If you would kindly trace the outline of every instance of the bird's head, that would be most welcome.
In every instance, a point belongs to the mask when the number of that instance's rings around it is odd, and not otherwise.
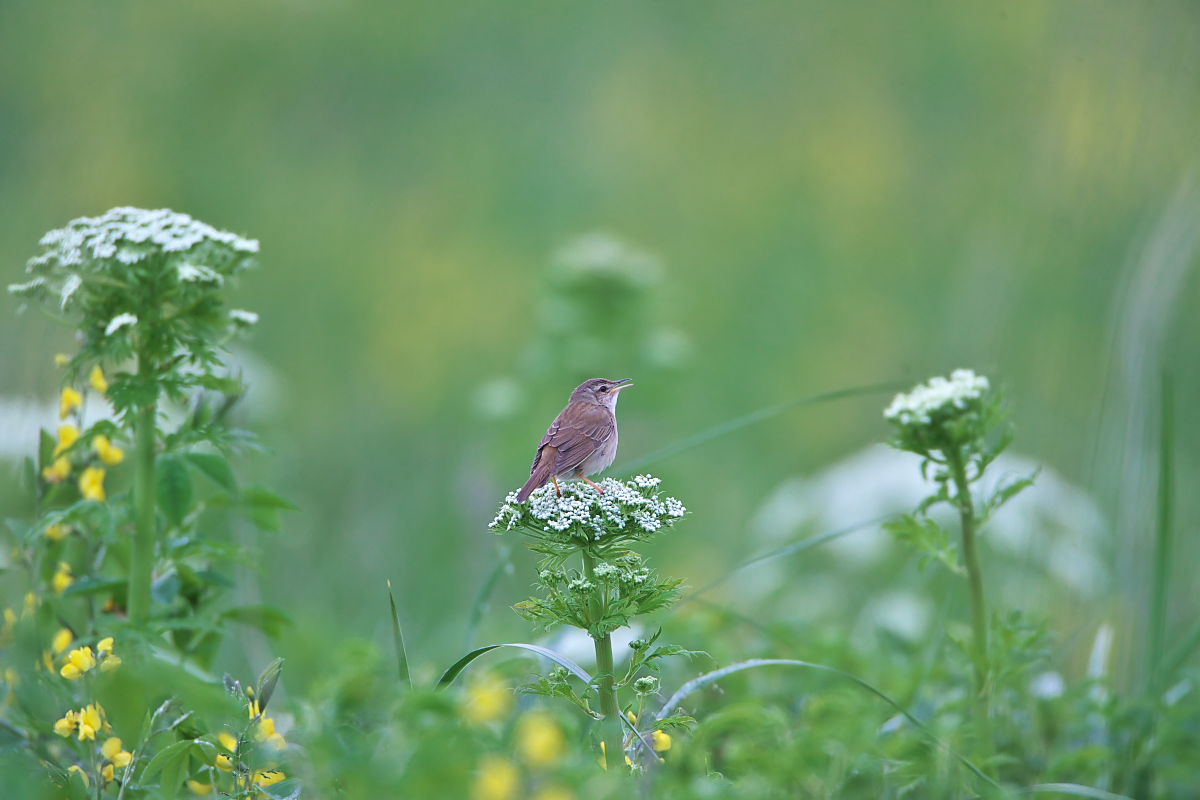
[[[615,409],[620,391],[633,385],[630,379],[612,380],[600,378],[593,378],[582,383],[574,390],[571,396],[571,401],[589,402]]]

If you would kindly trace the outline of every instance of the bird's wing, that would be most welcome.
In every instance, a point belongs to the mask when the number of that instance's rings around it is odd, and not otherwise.
[[[557,475],[569,472],[579,466],[599,447],[612,436],[615,429],[615,421],[611,412],[602,405],[577,405],[566,408],[551,425],[540,444],[530,472],[537,470],[544,456],[548,459],[554,457],[553,471],[549,474]]]

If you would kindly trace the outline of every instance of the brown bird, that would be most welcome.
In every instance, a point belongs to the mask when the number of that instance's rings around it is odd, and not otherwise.
[[[618,437],[615,409],[620,391],[633,385],[629,379],[613,380],[594,378],[584,382],[573,391],[567,405],[550,426],[539,446],[531,468],[531,476],[518,493],[517,502],[524,502],[534,490],[553,480],[559,496],[563,493],[558,485],[558,477],[572,475],[585,481],[602,494],[604,489],[586,477],[604,470],[613,463],[617,451]]]

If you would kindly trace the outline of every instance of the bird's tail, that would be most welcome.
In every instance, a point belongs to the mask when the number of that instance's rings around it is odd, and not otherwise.
[[[517,495],[517,501],[522,503],[526,501],[532,492],[544,485],[552,476],[555,453],[545,454],[543,451],[531,472],[531,476],[519,491]]]

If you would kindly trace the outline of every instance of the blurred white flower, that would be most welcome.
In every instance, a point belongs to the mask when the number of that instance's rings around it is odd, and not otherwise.
[[[1046,671],[1035,676],[1030,683],[1030,691],[1035,697],[1046,700],[1055,699],[1061,696],[1065,689],[1065,683],[1063,677],[1056,671]]]
[[[644,287],[659,282],[663,271],[658,259],[646,252],[635,248],[616,236],[605,232],[592,232],[578,237],[567,244],[556,253],[554,260],[558,267],[560,276],[569,280],[594,276],[613,277],[627,281],[632,285]]]
[[[949,378],[935,377],[924,384],[919,384],[907,393],[897,394],[884,413],[884,417],[903,425],[914,424],[929,424],[936,412],[954,409],[964,410],[970,401],[982,397],[989,387],[988,379],[967,369],[957,369],[952,372]]]
[[[863,611],[864,619],[875,627],[888,631],[901,638],[911,641],[919,640],[926,632],[932,612],[929,601],[909,591],[894,591],[880,596],[874,600]]]
[[[817,533],[845,528],[912,510],[922,499],[937,489],[934,482],[921,477],[918,456],[882,445],[872,445],[813,475],[789,477],[770,493],[751,522],[753,533],[764,546],[777,545],[806,531]],[[1017,558],[1037,561],[1060,583],[1084,595],[1101,592],[1108,581],[1108,571],[1097,549],[1108,524],[1095,501],[1052,469],[1043,467],[1034,485],[995,514],[982,531],[982,541],[997,550]],[[891,538],[878,526],[837,538],[822,546],[852,567],[867,567],[888,555]],[[1008,452],[993,462],[981,491],[991,492],[997,482],[1032,473],[1040,466],[1030,459]],[[931,513],[954,531],[956,524],[952,510],[933,508]]]

